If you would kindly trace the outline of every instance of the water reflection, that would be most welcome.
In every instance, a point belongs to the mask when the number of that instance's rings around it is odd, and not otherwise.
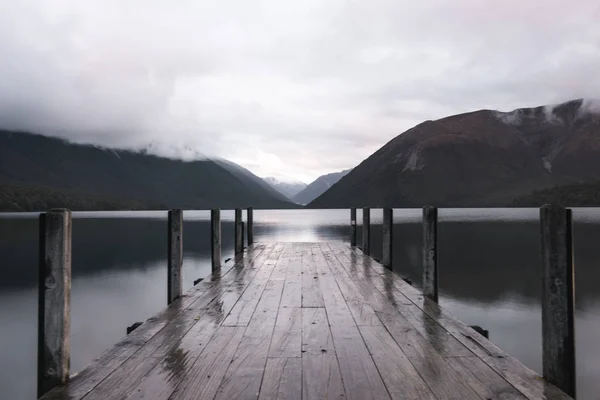
[[[439,232],[440,302],[467,324],[476,324],[488,329],[494,342],[532,368],[541,370],[540,246],[537,210],[441,210]],[[72,370],[77,371],[124,335],[126,326],[152,316],[166,304],[166,212],[146,213],[76,213],[73,225],[72,362]],[[4,398],[33,398],[35,394],[37,295],[37,217],[33,213],[26,218],[0,216],[0,256],[3,278],[0,282],[0,342],[0,387]],[[600,329],[600,252],[597,245],[600,234],[600,210],[575,210],[576,325],[579,398],[591,398],[600,388],[596,378],[600,375],[600,350],[596,345],[596,336]],[[269,211],[255,210],[255,241],[308,241],[349,240],[349,210],[302,210]],[[411,278],[417,287],[421,281],[421,210],[395,210],[394,243],[394,272]],[[209,212],[201,211],[184,213],[184,289],[190,288],[195,280],[210,273],[210,239]],[[233,286],[212,306],[211,316],[215,325],[225,317],[241,287]],[[223,211],[223,260],[233,256],[233,212]],[[188,361],[183,347],[163,360],[166,375],[176,380],[175,373]],[[381,210],[372,210],[372,252],[374,257],[381,258]],[[376,279],[369,267],[352,254],[348,270],[354,276]],[[439,341],[441,351],[452,347],[441,339],[441,333],[423,319],[424,333]],[[248,259],[243,267],[232,272],[245,281],[254,263]],[[397,301],[384,280],[382,297]],[[226,275],[214,290],[225,290],[222,285],[229,281]],[[362,216],[359,209],[359,244]]]

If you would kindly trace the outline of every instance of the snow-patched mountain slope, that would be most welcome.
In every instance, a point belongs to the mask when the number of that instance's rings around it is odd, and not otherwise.
[[[419,207],[425,205],[450,207],[499,206],[511,204],[514,199],[537,190],[559,185],[600,180],[600,102],[579,99],[556,105],[520,109],[509,112],[482,110],[447,117],[433,121],[426,121],[397,136],[357,166],[343,179],[308,206],[315,208],[342,207]]]
[[[352,170],[348,169],[340,172],[332,173],[321,176],[314,181],[310,184],[303,190],[293,197],[292,200],[299,204],[307,204],[314,200],[334,185],[343,177]]]
[[[267,177],[262,179],[276,190],[290,199],[305,188],[307,185],[306,183],[298,181],[285,181],[272,177]]]

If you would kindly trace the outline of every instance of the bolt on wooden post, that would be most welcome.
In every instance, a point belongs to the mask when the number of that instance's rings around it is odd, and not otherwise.
[[[356,208],[351,208],[350,213],[351,233],[350,242],[351,246],[355,247],[357,243],[357,212]]]
[[[181,209],[176,209],[168,211],[168,273],[167,294],[168,304],[170,304],[182,295],[182,272],[183,251],[182,247],[183,237],[183,213]]]
[[[391,270],[392,268],[392,257],[393,235],[393,208],[384,208],[383,211],[382,236],[382,264],[387,268]]]
[[[253,207],[252,209],[251,207],[247,209],[247,242],[248,246],[250,246],[254,243],[253,226]]]
[[[220,209],[212,209],[211,212],[211,268],[213,272],[217,270],[221,267],[221,228]]]
[[[438,209],[430,206],[423,207],[423,295],[438,303],[438,274],[437,251],[437,235],[438,213]]]
[[[235,231],[234,242],[234,251],[235,255],[239,254],[243,252],[243,237],[242,214],[242,209],[237,208],[235,210],[234,227]]]
[[[362,250],[365,255],[370,255],[370,208],[363,208],[363,216],[362,239]]]
[[[572,239],[572,211],[559,206],[545,205],[540,210],[542,254],[543,267],[542,274],[542,321],[543,377],[549,382],[555,385],[569,395],[575,397],[576,386],[574,312],[574,273]]]
[[[72,243],[72,220],[71,211],[64,209],[54,209],[39,215],[39,279],[38,344],[37,393],[39,398],[56,386],[65,384],[69,380],[70,358],[70,310]]]

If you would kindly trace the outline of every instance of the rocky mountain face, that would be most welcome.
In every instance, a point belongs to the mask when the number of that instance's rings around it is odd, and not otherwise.
[[[37,210],[57,206],[66,202],[68,207],[75,209],[86,209],[106,206],[113,209],[144,208],[181,208],[196,209],[245,207],[268,208],[289,208],[295,205],[248,170],[226,160],[201,160],[188,162],[164,158],[142,153],[120,150],[107,149],[86,145],[73,144],[59,139],[26,133],[0,131],[0,208],[14,210]]]
[[[292,198],[294,202],[304,205],[309,203],[318,197],[333,186],[335,184],[343,177],[351,171],[351,168],[340,172],[332,173],[320,176]]]
[[[425,204],[448,207],[509,206],[515,199],[537,190],[560,185],[600,180],[600,103],[580,99],[557,105],[518,109],[507,113],[490,110],[482,110],[424,122],[399,135],[361,163],[329,190],[311,203],[309,207],[419,207]]]
[[[306,187],[307,185],[306,183],[297,181],[288,182],[279,180],[273,177],[267,177],[262,179],[276,190],[284,195],[290,199],[292,198]]]

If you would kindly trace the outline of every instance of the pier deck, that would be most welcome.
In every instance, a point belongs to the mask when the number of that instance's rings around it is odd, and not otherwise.
[[[322,243],[260,243],[252,245],[232,262],[228,263],[138,328],[63,386],[51,390],[42,399],[257,399],[523,399],[565,399],[569,397],[461,322],[399,277],[357,249],[340,242]]]

